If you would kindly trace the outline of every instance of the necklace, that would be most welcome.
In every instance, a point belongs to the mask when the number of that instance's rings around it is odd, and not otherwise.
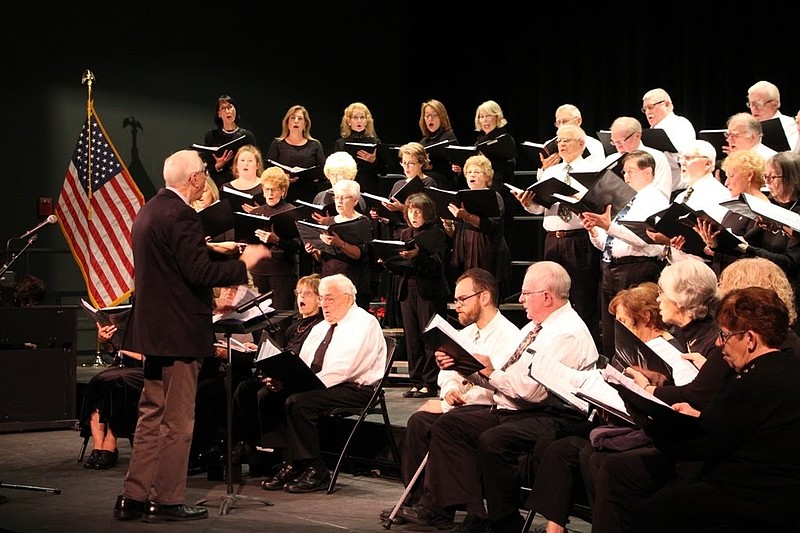
[[[236,129],[231,130],[227,130],[223,127],[224,128],[221,128],[223,133],[230,134],[236,133],[240,128],[238,126],[234,128]]]

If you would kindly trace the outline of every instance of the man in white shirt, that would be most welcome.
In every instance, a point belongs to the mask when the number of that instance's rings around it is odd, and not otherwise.
[[[283,462],[276,475],[261,484],[265,490],[285,490],[294,494],[326,489],[330,479],[330,473],[321,458],[317,421],[323,414],[335,407],[365,407],[374,392],[374,385],[382,378],[386,365],[386,344],[380,324],[375,316],[355,304],[356,289],[351,280],[344,275],[337,274],[321,278],[319,288],[320,300],[324,320],[313,327],[302,346],[299,356],[315,372],[326,388],[295,393],[289,396],[285,404],[287,452],[289,460]],[[277,381],[266,385],[279,391],[281,385]],[[265,441],[264,446],[279,447],[273,444]]]
[[[543,228],[546,232],[543,254],[544,260],[557,262],[569,271],[573,280],[570,293],[570,300],[577,312],[586,324],[599,346],[599,309],[597,299],[600,277],[599,264],[600,254],[591,243],[579,217],[560,202],[555,202],[546,207],[549,202],[544,199],[540,199],[529,190],[515,195],[526,211],[532,214],[543,214]],[[557,130],[558,152],[562,161],[542,171],[536,180],[541,183],[548,179],[558,179],[585,191],[584,187],[569,177],[569,172],[592,172],[600,169],[583,158],[586,134],[580,127],[573,125],[564,125]]]
[[[677,154],[681,152],[688,147],[688,143],[696,139],[695,129],[688,119],[675,113],[673,103],[670,96],[664,89],[658,88],[647,91],[642,98],[642,110],[651,128],[664,130],[677,152],[664,152],[669,163],[672,176],[672,191],[686,187],[681,182],[680,168],[677,162]]]
[[[748,90],[747,99],[747,106],[753,116],[760,122],[766,121],[774,118],[778,118],[785,132],[789,148],[792,149],[796,147],[800,141],[800,135],[794,120],[791,116],[783,115],[779,110],[781,105],[780,96],[780,92],[776,85],[767,81],[761,80],[752,85]]]
[[[625,181],[637,192],[628,204],[629,209],[622,209],[613,220],[610,214],[610,207],[602,214],[587,212],[583,214],[583,222],[595,247],[602,251],[601,266],[602,272],[600,309],[602,320],[603,344],[603,354],[610,359],[615,353],[614,327],[615,317],[608,310],[609,303],[619,291],[646,281],[657,281],[664,264],[662,257],[663,246],[646,243],[631,230],[620,224],[620,220],[643,221],[652,215],[669,207],[669,200],[653,184],[655,161],[649,153],[637,150],[623,156],[623,174]]]
[[[491,526],[500,531],[520,530],[523,520],[518,511],[520,484],[517,472],[519,454],[532,451],[540,438],[552,438],[556,431],[585,418],[585,414],[567,406],[530,376],[530,367],[566,367],[582,370],[594,368],[598,354],[589,330],[568,302],[570,276],[562,266],[552,261],[542,261],[530,265],[523,281],[520,299],[531,322],[520,331],[521,342],[500,368],[495,367],[495,358],[488,355],[474,355],[486,368],[466,378],[473,384],[493,390],[493,405],[458,408],[442,415],[433,423],[423,494],[419,504],[402,510],[401,517],[410,522],[429,525],[453,516],[455,508],[464,505],[469,509],[480,509],[486,497],[488,520],[468,511],[463,527]],[[451,367],[454,359],[437,351],[437,361],[441,369]]]
[[[673,179],[668,160],[663,152],[646,146],[641,142],[642,132],[641,122],[633,117],[621,116],[614,120],[610,128],[611,136],[611,142],[615,147],[618,153],[609,155],[604,162],[604,166],[610,165],[615,158],[635,150],[643,150],[651,154],[655,160],[656,164],[654,179],[654,184],[667,198],[671,198],[673,190]]]
[[[457,340],[464,346],[471,347],[470,353],[487,353],[495,366],[500,367],[519,343],[519,329],[501,313],[498,307],[498,289],[497,282],[493,275],[484,269],[473,268],[464,272],[456,281],[454,303],[459,323],[464,327],[458,333]],[[428,452],[430,437],[430,428],[441,414],[464,406],[479,405],[491,406],[493,402],[493,390],[477,386],[453,370],[440,370],[438,382],[440,389],[440,399],[430,400],[408,419],[402,460],[403,482],[408,485]],[[422,494],[423,478],[419,478],[405,504],[411,505],[417,502]],[[388,518],[388,514],[384,511],[382,519]]]
[[[730,192],[713,173],[716,159],[716,151],[712,145],[706,141],[696,139],[680,157],[681,169],[688,188],[674,198],[674,203],[683,203],[695,211],[703,211],[716,221],[721,222],[727,211],[725,207],[719,205],[720,202],[730,199]],[[653,233],[648,231],[648,235],[655,241],[669,246],[667,257],[670,263],[688,258],[693,258],[707,262],[707,258],[685,253],[681,250],[682,242],[682,236],[671,239],[662,234]]]
[[[582,116],[579,108],[571,104],[563,104],[556,109],[554,125],[557,129],[566,125],[571,125],[582,127]],[[584,159],[590,164],[599,168],[605,158],[605,150],[601,141],[586,134],[585,141]],[[557,152],[544,159],[540,153],[541,169],[546,169],[560,162],[561,158]]]
[[[722,148],[726,154],[740,150],[751,150],[761,155],[766,160],[777,152],[768,147],[761,142],[763,134],[760,122],[752,115],[743,112],[730,116],[726,124],[727,128],[725,135],[728,145]]]

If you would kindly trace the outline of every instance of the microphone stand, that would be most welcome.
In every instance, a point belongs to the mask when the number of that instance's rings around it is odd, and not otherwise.
[[[37,238],[37,234],[32,234],[29,238],[26,244],[16,253],[12,255],[8,262],[3,265],[0,269],[0,277],[2,277],[10,267],[19,257],[24,252],[35,242]],[[11,240],[7,241],[6,256],[9,252],[9,244]]]

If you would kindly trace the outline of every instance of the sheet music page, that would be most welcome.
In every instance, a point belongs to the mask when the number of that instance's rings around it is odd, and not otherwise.
[[[589,404],[585,401],[575,396],[574,392],[576,388],[572,383],[573,378],[579,380],[583,379],[574,375],[581,372],[569,367],[554,359],[546,358],[535,358],[529,368],[529,376],[537,381],[551,392],[566,402],[579,409],[584,412],[588,412]]]
[[[682,352],[675,347],[668,341],[662,337],[656,337],[646,343],[660,358],[672,368],[673,372],[673,380],[676,385],[681,386],[693,381],[699,371],[690,361],[682,358]]]

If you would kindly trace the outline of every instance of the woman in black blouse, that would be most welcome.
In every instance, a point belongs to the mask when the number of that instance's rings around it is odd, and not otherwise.
[[[218,99],[215,106],[214,120],[216,128],[209,130],[204,136],[204,146],[220,146],[243,136],[245,137],[243,144],[257,145],[256,138],[253,132],[239,126],[238,124],[241,119],[241,115],[233,98],[228,95],[221,95]],[[211,160],[207,160],[207,168],[218,187],[224,183],[233,179],[232,169],[235,150],[226,150],[221,155],[213,154]]]
[[[346,151],[355,157],[358,170],[355,180],[360,184],[361,191],[378,195],[379,183],[378,175],[384,170],[378,155],[377,145],[373,150],[366,147],[356,149],[345,144],[348,142],[373,144],[378,145],[380,141],[376,134],[373,117],[367,106],[360,102],[354,102],[346,107],[341,120],[340,131],[341,137],[334,142],[333,152]]]
[[[435,99],[422,102],[420,111],[419,124],[422,135],[420,144],[427,149],[431,145],[444,142],[457,145],[458,139],[453,129],[446,109],[443,103]],[[434,179],[438,188],[450,190],[458,190],[461,186],[448,158],[434,153],[429,153],[429,165],[423,170]]]
[[[327,183],[319,184],[323,174],[323,168],[325,161],[325,155],[321,142],[311,136],[311,120],[307,109],[300,105],[293,105],[286,113],[282,121],[282,130],[280,135],[271,142],[267,152],[267,166],[277,164],[289,174],[291,184],[287,201],[299,199],[310,203],[321,189],[327,187]]]

